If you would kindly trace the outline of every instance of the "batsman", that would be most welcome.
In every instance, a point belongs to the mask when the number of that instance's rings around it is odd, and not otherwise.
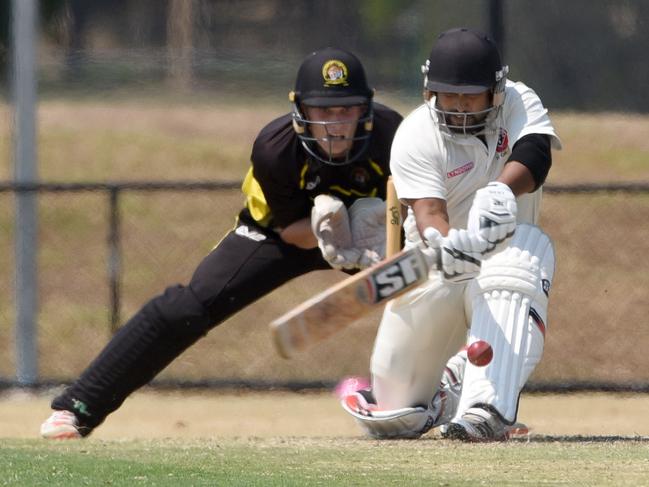
[[[372,387],[346,395],[341,403],[371,437],[379,438],[414,438],[439,425],[444,437],[466,441],[505,441],[516,426],[519,393],[542,356],[547,325],[548,297],[553,277],[555,261],[552,240],[537,226],[543,185],[552,163],[552,149],[562,147],[545,109],[536,93],[523,83],[510,81],[495,43],[484,34],[464,27],[443,32],[437,39],[424,66],[424,103],[403,120],[392,144],[390,164],[397,194],[409,212],[404,224],[407,247],[418,246],[433,260],[427,282],[387,304],[379,327],[371,359]],[[466,361],[466,353],[456,353],[465,345],[482,339],[493,347],[493,360],[481,368]],[[440,380],[452,387],[440,390]]]
[[[242,186],[246,201],[234,227],[197,267],[188,284],[171,286],[143,306],[115,335],[99,355],[72,385],[52,401],[53,414],[41,425],[41,436],[51,439],[86,437],[133,392],[150,381],[179,355],[213,328],[240,310],[293,278],[315,270],[335,268],[350,272],[372,265],[385,257],[385,195],[391,142],[402,117],[395,111],[373,101],[374,92],[368,84],[363,66],[357,57],[343,49],[325,48],[309,55],[299,67],[294,88],[289,97],[293,110],[271,122],[261,130],[252,147],[251,164]]]

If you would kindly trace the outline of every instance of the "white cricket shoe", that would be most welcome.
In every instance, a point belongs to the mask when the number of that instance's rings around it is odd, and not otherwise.
[[[505,441],[515,436],[523,436],[529,434],[529,430],[523,423],[516,423],[513,425],[508,425],[502,420],[498,414],[482,407],[471,407],[460,418],[449,423],[448,427],[443,434],[444,438],[455,439],[470,442],[484,442]]]
[[[65,410],[55,410],[46,421],[42,423],[40,430],[41,436],[46,439],[62,440],[63,439],[79,439],[83,437],[79,431],[79,425],[77,417],[72,412]]]

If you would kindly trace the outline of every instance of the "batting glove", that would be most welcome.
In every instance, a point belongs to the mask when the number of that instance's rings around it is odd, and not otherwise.
[[[436,253],[437,259],[436,268],[441,270],[446,280],[455,283],[463,283],[477,277],[480,272],[482,259],[487,250],[489,243],[474,233],[464,230],[451,229],[446,237],[442,237],[439,231],[432,227],[427,227],[423,234],[426,244],[432,248],[438,247],[440,251]]]
[[[475,195],[469,214],[467,229],[488,242],[487,252],[502,249],[506,243],[514,234],[516,227],[517,204],[514,194],[506,184],[499,182],[490,182],[487,186],[478,190]]]

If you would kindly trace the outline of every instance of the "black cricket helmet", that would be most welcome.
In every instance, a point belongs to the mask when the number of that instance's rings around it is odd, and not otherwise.
[[[504,101],[504,94],[508,67],[503,65],[495,42],[483,33],[466,28],[455,28],[441,34],[432,49],[428,59],[422,67],[424,77],[424,89],[434,93],[478,94],[488,90],[492,97],[491,107],[479,112],[450,112],[441,110],[437,103],[429,102],[429,106],[437,115],[437,122],[454,133],[473,134],[483,131],[490,121],[496,118],[498,112]],[[449,124],[450,116],[460,117],[465,121],[460,125]],[[467,124],[468,119],[475,122]]]
[[[350,52],[338,48],[328,47],[308,55],[300,66],[297,75],[294,90],[289,93],[289,99],[293,105],[292,115],[294,128],[305,150],[314,158],[324,163],[332,165],[344,165],[352,162],[362,156],[369,146],[373,120],[372,101],[374,91],[368,85],[364,69],[359,59]],[[324,126],[327,133],[327,128],[333,124],[350,123],[309,120],[303,113],[303,106],[324,107],[353,106],[356,105],[366,106],[366,111],[356,123],[358,125],[352,138],[353,142],[351,150],[347,152],[344,158],[333,158],[330,150],[323,153],[319,145],[331,146],[333,139],[328,136],[316,138],[310,129],[311,126],[318,125]]]

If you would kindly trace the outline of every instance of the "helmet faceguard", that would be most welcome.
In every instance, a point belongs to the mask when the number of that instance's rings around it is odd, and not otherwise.
[[[293,126],[306,152],[320,162],[336,166],[349,164],[365,154],[369,146],[373,122],[373,112],[371,102],[364,115],[357,120],[351,121],[329,121],[309,120],[302,112],[298,104],[294,103],[292,112]],[[346,152],[343,157],[333,157],[333,143],[341,140],[352,141],[351,149]],[[356,125],[354,133],[351,137],[338,136],[330,132],[331,127],[352,124]],[[319,137],[314,136],[313,126],[324,127],[326,135]]]
[[[490,91],[491,103],[489,107],[481,111],[469,112],[457,112],[444,110],[440,107],[436,95],[425,101],[432,114],[435,113],[434,120],[449,133],[455,133],[465,135],[475,135],[488,132],[499,113],[500,109],[504,102],[504,92],[508,67],[503,65],[503,69],[496,73],[498,80]],[[457,119],[460,118],[461,122],[457,123],[453,123],[453,119]],[[422,66],[423,72],[427,66]]]
[[[323,163],[337,166],[351,163],[364,155],[369,146],[373,122],[373,112],[372,103],[373,91],[367,84],[364,70],[359,60],[351,53],[339,49],[327,48],[310,54],[300,67],[297,76],[295,90],[289,93],[289,99],[293,104],[292,115],[294,129],[308,155]],[[322,107],[366,106],[365,112],[358,120],[348,121],[334,121],[310,120],[304,113],[304,106]],[[342,137],[335,135],[331,128],[346,124],[356,124],[352,137]],[[351,147],[342,157],[332,155],[333,144],[341,140],[351,141]],[[325,136],[316,137],[313,129],[316,125],[325,128]]]
[[[444,110],[440,107],[436,96],[427,96],[427,104],[435,121],[448,132],[469,135],[485,133],[496,119],[504,100],[508,67],[502,65],[499,53],[494,42],[485,35],[465,28],[449,30],[440,35],[430,54],[429,58],[422,67],[425,92],[431,94],[444,93],[467,94],[477,94],[489,91],[491,98],[490,106],[484,110],[473,112],[455,112]],[[452,122],[459,117],[463,122]]]

